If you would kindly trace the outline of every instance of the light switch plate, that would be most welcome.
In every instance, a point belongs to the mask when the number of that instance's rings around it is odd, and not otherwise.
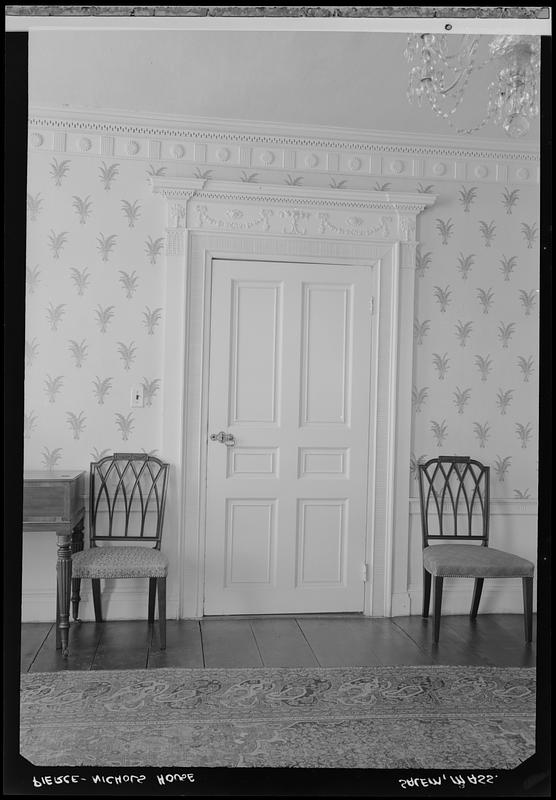
[[[131,392],[131,407],[143,407],[144,404],[143,385],[133,386]]]

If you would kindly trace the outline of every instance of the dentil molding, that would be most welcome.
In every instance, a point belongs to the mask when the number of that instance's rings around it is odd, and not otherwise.
[[[122,112],[94,112],[89,110],[33,108],[29,116],[29,150],[70,154],[82,157],[106,157],[148,162],[152,165],[190,165],[200,179],[217,168],[221,176],[240,169],[243,182],[277,180],[290,183],[297,188],[316,174],[330,176],[332,186],[342,188],[338,176],[346,175],[343,180],[361,178],[417,179],[421,182],[466,181],[497,183],[537,184],[539,179],[539,150],[529,145],[509,145],[495,140],[473,139],[458,141],[458,137],[436,137],[395,132],[372,132],[268,123],[155,116],[138,116]]]

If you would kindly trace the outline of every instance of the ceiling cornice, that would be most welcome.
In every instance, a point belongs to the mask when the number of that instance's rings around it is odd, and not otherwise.
[[[209,141],[227,139],[237,142],[301,146],[383,150],[391,153],[393,148],[416,152],[472,157],[500,157],[522,159],[538,159],[539,147],[533,144],[493,139],[470,138],[462,136],[446,136],[396,131],[351,129],[325,126],[291,124],[259,121],[154,114],[144,113],[140,115],[132,112],[108,109],[94,110],[74,107],[70,109],[34,106],[29,109],[30,125],[72,130],[92,130],[103,132],[186,137],[192,136]]]
[[[171,171],[189,164],[194,170],[194,178],[231,178],[231,171],[243,170],[241,180],[270,183],[276,180],[297,185],[314,183],[317,175],[328,176],[331,189],[345,188],[348,178],[351,188],[363,188],[360,179],[378,178],[385,179],[420,179],[430,192],[433,183],[448,181],[536,185],[539,180],[539,152],[532,145],[483,139],[474,140],[389,131],[372,131],[266,122],[132,113],[112,110],[31,107],[29,111],[29,150],[80,156],[148,161],[156,172],[156,163]],[[390,186],[376,183],[381,192]]]

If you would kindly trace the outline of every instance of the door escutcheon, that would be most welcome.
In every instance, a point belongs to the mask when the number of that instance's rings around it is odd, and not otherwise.
[[[210,435],[210,441],[217,441],[224,444],[228,447],[233,447],[235,444],[235,437],[231,434],[220,431],[219,433]]]

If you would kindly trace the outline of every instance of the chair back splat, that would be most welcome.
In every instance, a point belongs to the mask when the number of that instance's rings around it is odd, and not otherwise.
[[[455,540],[466,541],[477,540],[487,547],[489,535],[490,468],[467,456],[440,456],[419,465],[420,502],[423,540],[423,547],[427,547],[430,540]]]
[[[156,549],[160,549],[168,478],[168,465],[156,457],[141,453],[115,453],[90,464],[90,545],[95,548],[97,541],[151,541]]]

